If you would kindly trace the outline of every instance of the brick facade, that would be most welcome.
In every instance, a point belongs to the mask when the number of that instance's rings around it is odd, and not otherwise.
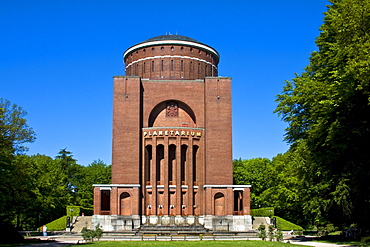
[[[114,215],[148,217],[157,216],[200,217],[205,216],[250,215],[249,186],[233,186],[232,161],[231,97],[231,79],[226,77],[218,77],[218,68],[219,54],[213,48],[187,37],[175,35],[165,35],[156,37],[130,47],[124,54],[124,61],[126,65],[126,76],[114,76],[113,137],[112,164],[112,185],[94,185],[94,215]]]

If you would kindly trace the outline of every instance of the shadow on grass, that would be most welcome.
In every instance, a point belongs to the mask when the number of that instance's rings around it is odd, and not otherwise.
[[[318,237],[314,241],[326,243],[331,243],[340,245],[357,246],[370,246],[370,243],[364,243],[358,240],[349,239],[342,236],[337,235],[333,236],[329,235],[330,236]]]
[[[0,243],[0,247],[5,247],[22,246],[34,244],[51,243],[56,241],[54,240],[43,240],[36,238],[30,238],[28,239],[26,238],[20,242],[14,243]]]

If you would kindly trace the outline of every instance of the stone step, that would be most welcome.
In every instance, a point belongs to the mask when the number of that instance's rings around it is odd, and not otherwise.
[[[156,225],[158,226],[142,225],[137,233],[141,235],[146,234],[169,235],[183,234],[181,235],[187,234],[191,235],[198,234],[202,234],[208,232],[208,230],[204,228],[205,227],[199,225],[191,226],[166,226]]]
[[[76,221],[72,228],[72,231],[75,232],[81,232],[81,231],[85,226],[88,229],[92,229],[92,216],[83,216],[85,217],[79,216]]]

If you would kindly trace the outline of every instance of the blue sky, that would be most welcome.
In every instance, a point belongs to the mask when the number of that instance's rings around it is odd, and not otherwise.
[[[0,96],[23,107],[28,112],[27,121],[37,134],[37,141],[28,145],[30,154],[41,153],[55,158],[60,149],[67,148],[83,166],[99,159],[111,165],[112,111],[112,76],[124,74],[122,55],[127,48],[146,39],[168,33],[188,36],[213,47],[220,53],[219,76],[232,77],[233,131],[233,158],[247,159],[261,157],[271,158],[286,151],[288,147],[283,141],[286,124],[273,112],[276,107],[275,98],[282,90],[284,80],[290,80],[308,64],[310,52],[317,49],[314,42],[319,33],[328,0],[263,0],[259,1],[237,0],[222,1],[218,0],[159,1],[89,0],[49,0],[27,1],[14,0],[3,2],[0,9]]]

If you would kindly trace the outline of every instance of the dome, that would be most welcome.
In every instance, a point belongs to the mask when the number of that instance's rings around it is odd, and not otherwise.
[[[123,55],[125,66],[125,73],[129,76],[140,76],[141,78],[155,80],[188,80],[203,79],[206,77],[211,77],[218,76],[218,70],[217,66],[219,61],[219,54],[214,48],[189,37],[178,35],[162,35],[151,38],[132,46],[125,51]]]
[[[185,36],[179,35],[160,35],[162,36],[157,36],[146,40],[130,47],[124,52],[123,57],[125,58],[128,54],[141,48],[156,45],[154,46],[161,45],[179,45],[190,46],[202,49],[212,53],[219,59],[219,53],[213,48],[212,47],[200,42],[196,40]]]
[[[169,40],[177,40],[188,41],[198,43],[202,43],[196,40],[185,36],[177,35],[160,35],[162,36],[157,36],[146,40],[143,42],[142,43],[154,41]]]

